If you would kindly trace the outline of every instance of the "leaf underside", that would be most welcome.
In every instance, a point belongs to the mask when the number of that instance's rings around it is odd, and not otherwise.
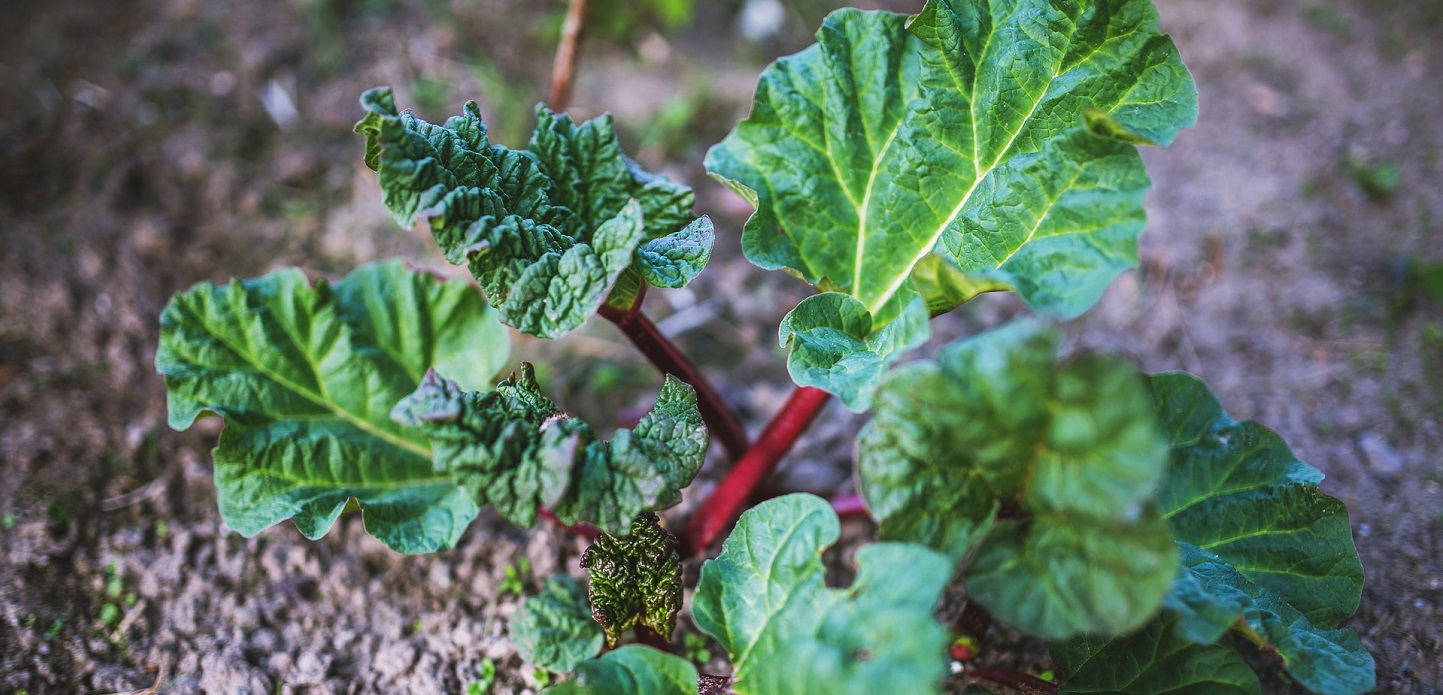
[[[757,207],[744,229],[743,248],[750,261],[766,269],[786,269],[825,292],[840,292],[855,298],[876,331],[888,325],[919,296],[935,316],[984,290],[1013,289],[1034,309],[1058,317],[1074,317],[1089,308],[1119,273],[1136,265],[1136,240],[1144,224],[1143,195],[1150,185],[1135,143],[1167,144],[1196,118],[1196,89],[1170,38],[1158,32],[1156,12],[1148,0],[977,2],[973,0],[931,0],[917,17],[843,9],[825,19],[814,46],[772,64],[760,78],[751,115],[707,155],[707,169]],[[860,411],[867,402],[854,396],[856,373],[840,355],[836,388],[821,384]],[[795,320],[799,332],[841,325]],[[916,344],[926,339],[926,322],[901,344]],[[947,267],[920,264],[934,253],[947,261]],[[819,386],[813,358],[805,372]]]
[[[586,591],[575,578],[565,575],[557,575],[546,580],[540,594],[527,598],[509,623],[509,635],[519,654],[526,662],[554,671],[565,673],[572,671],[582,662],[597,655],[603,647],[603,633],[588,609]]]
[[[448,261],[468,266],[500,313],[502,321],[526,333],[551,339],[577,328],[606,301],[613,288],[621,287],[627,296],[613,299],[627,307],[645,281],[664,287],[682,287],[708,262],[714,235],[708,218],[692,219],[692,190],[642,170],[621,152],[609,115],[576,125],[567,117],[538,106],[536,131],[527,150],[514,150],[490,143],[475,103],[467,103],[462,114],[435,126],[397,109],[389,88],[366,91],[361,100],[368,113],[355,127],[367,139],[367,165],[376,170],[386,204],[403,227],[425,219]]]
[[[395,550],[411,554],[451,548],[478,509],[450,477],[433,471],[428,441],[417,430],[390,422],[388,412],[433,367],[448,368],[469,384],[484,385],[508,357],[507,335],[493,312],[465,281],[440,282],[428,275],[408,271],[399,261],[364,266],[334,285],[321,280],[314,287],[295,269],[216,287],[204,282],[174,297],[163,312],[156,370],[166,377],[170,425],[183,430],[206,411],[221,415],[227,421],[214,454],[218,504],[226,525],[248,536],[290,517],[309,539],[325,535],[352,497],[359,502],[367,531]]]
[[[1055,638],[1077,634],[1119,634],[1139,626],[1154,613],[1176,574],[1176,549],[1153,500],[1166,467],[1166,445],[1155,424],[1151,399],[1144,381],[1126,362],[1089,355],[1057,363],[1061,334],[1041,323],[1022,322],[944,347],[936,362],[911,363],[890,374],[878,393],[875,416],[858,438],[858,483],[884,539],[920,542],[959,559],[969,558],[965,576],[969,596],[1024,632]]]
[[[1077,671],[1068,678],[1069,692],[1102,692],[1111,677],[1093,667],[1073,666],[1082,654],[1193,652],[1219,664],[1236,650],[1222,637],[1229,628],[1258,645],[1275,650],[1289,674],[1301,685],[1324,695],[1351,695],[1375,688],[1374,661],[1351,628],[1331,628],[1355,612],[1361,595],[1363,572],[1354,547],[1344,505],[1317,490],[1322,474],[1296,458],[1278,435],[1253,422],[1233,420],[1201,381],[1187,374],[1162,374],[1151,377],[1159,419],[1171,445],[1171,464],[1167,481],[1159,495],[1161,510],[1180,548],[1181,566],[1161,619],[1117,647],[1101,640],[1053,644],[1054,656],[1065,669]],[[1139,681],[1159,684],[1156,690],[1134,689],[1125,692],[1174,692],[1161,686],[1188,682],[1186,669],[1161,661],[1138,663]],[[1255,677],[1243,692],[1259,692]]]
[[[839,523],[828,502],[811,495],[793,494],[765,502],[744,513],[717,558],[704,564],[691,611],[698,627],[718,640],[731,656],[735,691],[743,695],[825,693],[869,695],[908,694],[933,691],[945,673],[944,649],[947,635],[931,613],[953,571],[951,560],[918,545],[901,543],[877,543],[861,547],[856,553],[857,575],[849,589],[827,588],[822,552],[839,538]]]
[[[631,429],[618,429],[609,442],[598,439],[589,424],[562,414],[540,389],[531,366],[523,363],[521,373],[501,382],[493,392],[469,392],[433,371],[427,373],[419,388],[394,407],[393,418],[417,428],[433,443],[435,468],[450,474],[477,504],[491,504],[507,519],[524,528],[534,523],[537,507],[549,507],[565,524],[589,523],[612,535],[627,535],[635,516],[675,505],[703,462],[708,441],[693,388],[669,375],[653,408]]]

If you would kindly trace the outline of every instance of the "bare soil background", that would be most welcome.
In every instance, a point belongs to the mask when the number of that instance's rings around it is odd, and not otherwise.
[[[426,240],[391,224],[351,129],[362,89],[388,83],[426,119],[440,120],[474,97],[502,143],[523,143],[548,73],[562,2],[506,0],[149,0],[0,2],[7,38],[0,42],[0,564],[0,693],[137,692],[158,682],[162,693],[464,692],[494,665],[494,693],[535,692],[539,682],[507,643],[504,624],[519,600],[508,567],[527,591],[551,572],[576,572],[581,543],[550,528],[516,529],[485,512],[452,552],[401,557],[366,536],[353,515],[313,544],[285,523],[248,540],[226,530],[216,514],[209,456],[216,423],[180,434],[165,428],[163,382],[152,371],[160,310],[171,294],[200,281],[254,276],[286,264],[337,277],[361,262],[396,255],[445,270]],[[1328,476],[1323,489],[1347,503],[1368,580],[1354,626],[1378,661],[1380,693],[1437,694],[1443,683],[1443,343],[1443,299],[1427,283],[1443,279],[1443,3],[1394,0],[1161,0],[1162,21],[1200,84],[1200,125],[1146,158],[1155,183],[1140,269],[1123,277],[1094,310],[1072,325],[1075,346],[1122,351],[1150,371],[1186,369],[1204,377],[1235,416],[1259,419]],[[615,113],[629,152],[699,189],[699,208],[719,222],[719,254],[692,288],[652,296],[648,307],[758,428],[790,389],[773,336],[780,316],[810,290],[780,274],[766,274],[741,260],[736,236],[749,208],[705,177],[700,157],[745,111],[756,75],[769,58],[801,48],[829,5],[819,0],[784,1],[780,32],[757,43],[736,36],[737,2],[699,2],[690,28],[668,29],[625,2],[597,5],[610,18],[584,44],[573,114]],[[513,353],[548,366],[542,376],[565,407],[598,421],[646,404],[660,382],[609,326],[596,323],[555,344],[518,338]],[[770,485],[832,494],[850,489],[850,439],[863,421],[832,405]],[[1009,296],[987,296],[937,322],[936,342],[996,325],[1022,310]],[[714,459],[685,505],[693,504],[720,473]],[[916,11],[921,3],[888,2],[889,10]],[[857,543],[869,530],[859,523],[846,532]]]

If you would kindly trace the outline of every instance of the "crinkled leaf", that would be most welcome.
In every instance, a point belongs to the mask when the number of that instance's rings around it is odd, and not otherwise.
[[[608,117],[574,127],[568,119],[540,109],[533,153],[490,144],[475,104],[469,102],[462,113],[439,127],[397,110],[389,88],[366,91],[361,100],[369,114],[355,126],[367,139],[367,164],[377,170],[385,201],[399,223],[407,227],[424,218],[448,260],[469,267],[507,324],[539,337],[556,337],[576,328],[600,307],[623,273],[637,263],[649,263],[639,249],[644,241],[683,234],[692,200],[691,190],[640,170],[621,154]],[[702,255],[691,254],[691,262],[704,262]]]
[[[1260,695],[1261,687],[1257,677],[1235,649],[1225,646],[1195,643],[1179,636],[1176,617],[1165,615],[1138,632],[1115,639],[1079,637],[1053,647],[1052,654],[1054,660],[1067,676],[1062,692],[1068,694],[1099,693],[1137,695]]]
[[[876,385],[895,361],[908,351],[924,343],[930,335],[929,317],[924,301],[919,297],[911,302],[900,317],[879,330],[873,330],[873,317],[857,299],[843,293],[829,292],[806,298],[784,318],[779,327],[779,340],[782,347],[790,347],[788,370],[797,385],[821,388],[836,395],[850,409],[861,413],[868,408]]]
[[[1150,184],[1133,142],[1167,143],[1196,117],[1196,90],[1170,39],[1158,33],[1156,12],[1147,0],[1089,3],[1024,0],[998,5],[967,0],[931,0],[917,17],[845,10],[829,15],[817,34],[818,44],[773,64],[760,78],[751,115],[707,155],[707,168],[758,208],[743,230],[746,257],[763,268],[790,270],[822,290],[849,293],[876,317],[900,296],[904,303],[921,290],[910,283],[915,266],[932,252],[942,254],[980,285],[1013,287],[1034,309],[1067,318],[1090,307],[1116,275],[1136,264],[1136,239],[1144,224],[1143,195]],[[939,293],[934,286],[924,293],[935,313],[968,293]]]
[[[945,632],[931,613],[952,573],[952,563],[944,556],[912,544],[879,543],[862,547],[856,554],[857,575],[850,589],[827,588],[821,553],[839,538],[839,521],[828,503],[812,495],[795,494],[770,500],[744,513],[716,559],[705,562],[693,604],[693,615],[699,628],[716,638],[732,657],[736,692],[744,694],[828,692],[876,695],[929,692],[945,674]]]
[[[582,662],[576,669],[570,680],[542,691],[547,695],[698,695],[698,674],[694,666],[683,658],[640,645],[625,645],[598,658]]]
[[[1172,468],[1161,495],[1162,509],[1182,549],[1184,576],[1179,579],[1167,604],[1182,617],[1180,633],[1202,642],[1216,634],[1225,617],[1248,638],[1276,649],[1291,675],[1306,687],[1322,693],[1360,693],[1375,687],[1374,662],[1351,629],[1327,629],[1353,614],[1360,600],[1363,577],[1343,504],[1317,490],[1323,474],[1296,458],[1278,435],[1252,421],[1239,422],[1228,416],[1206,386],[1190,375],[1174,373],[1151,377],[1160,420],[1172,443]]]
[[[636,267],[648,284],[665,288],[679,288],[689,283],[708,263],[713,246],[715,235],[711,220],[704,215],[679,231],[662,237],[650,239],[638,248]]]
[[[249,536],[290,517],[308,538],[324,536],[353,496],[361,506],[367,531],[398,552],[421,553],[452,547],[478,508],[450,477],[432,470],[430,445],[420,431],[391,422],[386,414],[434,365],[449,368],[469,384],[484,384],[508,357],[506,330],[467,282],[440,282],[427,274],[409,272],[399,261],[364,266],[333,286],[321,280],[312,288],[301,271],[287,270],[218,287],[203,283],[173,298],[162,315],[157,370],[166,377],[171,426],[183,430],[207,410],[227,420],[214,455],[219,509],[228,526]]]
[[[583,554],[581,564],[589,573],[591,579],[588,594],[592,616],[604,630],[608,647],[617,644],[623,632],[639,624],[650,628],[669,641],[682,605],[682,570],[677,538],[661,526],[654,512],[638,515],[632,524],[630,536],[619,538],[603,533]]]
[[[434,372],[428,372],[420,387],[396,406],[392,416],[398,421],[418,427],[432,442],[436,469],[450,474],[479,504],[492,504],[504,517],[521,526],[531,526],[538,506],[549,506],[566,524],[589,523],[613,535],[625,535],[637,514],[669,507],[681,500],[680,490],[690,483],[703,462],[708,438],[691,387],[669,375],[655,405],[632,430],[618,429],[610,442],[598,440],[588,424],[563,415],[541,391],[530,364],[523,364],[521,371],[488,393],[468,392]]]
[[[603,632],[588,610],[586,592],[575,578],[565,575],[558,575],[545,580],[540,594],[527,598],[509,623],[510,638],[520,655],[526,662],[554,671],[566,673],[572,671],[580,663],[597,655],[603,646]]]
[[[1039,323],[1023,322],[946,346],[935,362],[910,363],[890,375],[877,395],[875,416],[859,436],[859,486],[886,539],[921,542],[959,559],[974,554],[966,576],[969,594],[999,617],[1030,633],[1053,637],[1100,632],[1119,633],[1138,626],[1154,612],[1176,574],[1176,555],[1169,533],[1152,502],[1166,468],[1166,445],[1154,422],[1152,401],[1144,381],[1128,364],[1112,358],[1085,356],[1057,363],[1061,334]]]

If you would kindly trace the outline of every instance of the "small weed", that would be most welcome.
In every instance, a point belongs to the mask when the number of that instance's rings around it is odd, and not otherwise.
[[[513,564],[506,566],[504,570],[505,576],[501,583],[500,588],[502,594],[522,595],[525,590],[525,583],[530,574],[530,567],[528,558],[521,557]]]
[[[0,519],[0,528],[7,531],[14,528],[17,522],[16,514],[7,512]]]
[[[1345,159],[1345,168],[1354,181],[1370,196],[1376,199],[1387,199],[1395,193],[1402,183],[1402,171],[1400,165],[1387,160],[1371,161],[1355,156],[1350,156]]]
[[[684,647],[686,658],[694,663],[705,663],[711,660],[711,652],[706,638],[696,633],[687,633],[684,638]]]
[[[550,671],[544,668],[538,667],[532,673],[532,679],[541,687],[545,687],[549,685],[552,679],[552,675]]]
[[[496,669],[494,661],[489,658],[483,658],[480,665],[480,673],[476,680],[471,681],[467,685],[466,691],[467,695],[485,695],[489,693],[495,679],[496,673]]]

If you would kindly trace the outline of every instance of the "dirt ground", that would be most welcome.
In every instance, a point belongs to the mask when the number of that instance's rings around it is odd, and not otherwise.
[[[402,254],[421,265],[441,267],[425,240],[390,223],[351,129],[362,89],[388,83],[425,117],[438,120],[475,97],[503,143],[521,143],[546,77],[563,2],[507,0],[152,0],[0,2],[9,30],[0,45],[0,550],[0,693],[132,692],[209,693],[465,692],[494,676],[493,693],[534,692],[540,683],[505,640],[505,621],[539,576],[576,569],[581,543],[552,529],[519,530],[485,512],[454,551],[412,558],[387,551],[348,516],[322,541],[308,543],[287,523],[247,540],[223,528],[216,511],[209,456],[215,426],[177,434],[165,427],[163,382],[152,370],[160,309],[171,294],[199,281],[253,276],[287,264],[335,277],[364,261]],[[1200,84],[1201,122],[1169,148],[1145,153],[1155,183],[1141,269],[1120,279],[1099,306],[1072,326],[1076,346],[1120,350],[1151,371],[1185,369],[1204,376],[1234,415],[1261,420],[1328,476],[1323,489],[1347,503],[1368,579],[1354,626],[1378,661],[1380,693],[1443,692],[1443,305],[1443,3],[1396,0],[1160,0],[1160,15]],[[755,43],[737,37],[736,2],[698,2],[690,28],[668,28],[623,1],[596,5],[611,17],[586,43],[573,113],[614,112],[637,158],[699,188],[699,209],[719,222],[719,254],[693,288],[653,296],[647,309],[711,373],[756,429],[790,389],[773,337],[777,321],[808,289],[742,261],[736,235],[749,209],[703,175],[700,156],[744,111],[757,73],[770,57],[800,48],[827,6],[819,0],[784,1],[780,31]],[[659,382],[608,326],[595,324],[561,342],[517,341],[515,353],[550,366],[542,373],[564,407],[594,419],[647,403]],[[771,486],[831,493],[850,489],[850,439],[862,421],[832,405]],[[1021,310],[1013,298],[991,295],[937,322],[938,341],[995,325]],[[692,492],[704,491],[718,474],[712,467]]]

